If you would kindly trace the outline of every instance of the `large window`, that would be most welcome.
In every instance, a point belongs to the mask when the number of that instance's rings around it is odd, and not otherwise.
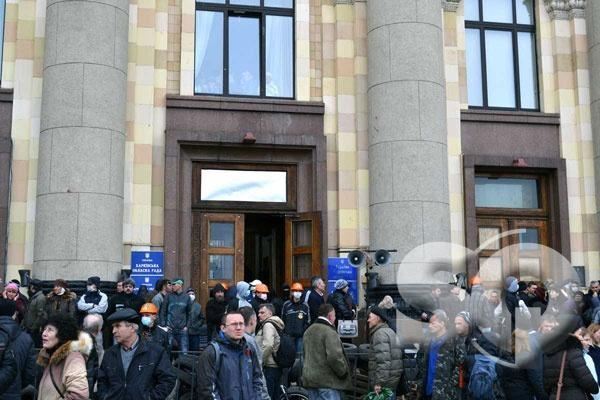
[[[294,98],[294,17],[293,0],[201,0],[196,3],[195,77],[195,94],[204,94],[290,98]]]
[[[535,23],[534,13],[535,7],[534,0],[465,0],[466,51],[468,103],[471,108],[493,108],[527,110],[539,110],[538,82],[536,59]]]

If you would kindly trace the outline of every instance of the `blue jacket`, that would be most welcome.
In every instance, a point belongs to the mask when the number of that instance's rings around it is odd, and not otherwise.
[[[153,343],[140,339],[126,376],[123,368],[120,348],[119,344],[113,346],[105,352],[102,363],[98,372],[98,385],[97,398],[101,400],[164,400],[172,390],[175,384],[175,378],[169,358],[165,350]]]
[[[222,400],[261,400],[262,384],[261,380],[262,374],[256,352],[251,349],[243,338],[238,344],[230,340],[221,333],[215,340],[220,350],[220,363],[216,363],[216,354],[215,349],[211,344],[203,351],[200,357],[198,372],[198,394],[197,398],[205,400],[211,399]]]

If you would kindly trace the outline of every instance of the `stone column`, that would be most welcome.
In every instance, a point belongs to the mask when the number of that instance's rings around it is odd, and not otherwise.
[[[128,18],[129,2],[125,0],[47,0],[46,28],[36,210],[33,276],[42,279],[84,279],[91,275],[97,275],[104,279],[115,279],[122,266],[123,177],[124,173],[126,83],[128,55]]]
[[[590,84],[590,101],[592,132],[594,147],[594,166],[595,178],[596,200],[596,213],[598,217],[598,224],[600,224],[600,126],[600,3],[597,1],[588,1],[586,11],[585,9],[586,17],[587,32]]]
[[[398,264],[407,252],[423,243],[450,240],[445,82],[443,52],[442,9],[440,0],[369,0],[368,5],[368,64],[370,212],[370,248],[399,249],[393,258],[393,263]],[[395,268],[382,268],[378,270],[384,283],[395,283]]]

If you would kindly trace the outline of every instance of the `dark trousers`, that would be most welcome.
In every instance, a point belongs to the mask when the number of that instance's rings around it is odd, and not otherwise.
[[[278,399],[281,395],[281,390],[280,388],[282,372],[281,368],[264,367],[264,374],[266,382],[268,392],[271,399]]]
[[[200,335],[194,335],[190,334],[188,335],[189,345],[189,350],[194,352],[200,350]]]

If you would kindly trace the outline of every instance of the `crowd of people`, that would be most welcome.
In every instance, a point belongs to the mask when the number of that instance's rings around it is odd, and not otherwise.
[[[349,292],[348,281],[336,280],[333,291],[327,294],[324,279],[314,276],[308,289],[297,282],[282,287],[278,297],[268,285],[259,281],[216,284],[203,312],[192,288],[184,289],[184,279],[160,279],[153,291],[135,289],[135,282],[129,278],[117,283],[116,294],[109,296],[99,290],[100,278],[89,277],[85,293],[78,297],[65,280],[57,279],[51,292],[44,294],[40,280],[31,280],[25,296],[17,280],[5,284],[0,301],[0,399],[167,399],[177,384],[172,360],[175,353],[196,357],[194,399],[280,400],[282,384],[289,384],[289,372],[300,362],[301,384],[313,400],[340,400],[356,383],[344,339],[337,328],[340,321],[357,320],[358,308]],[[468,285],[435,285],[410,304],[423,328],[419,340],[406,339],[394,300],[388,296],[365,312],[369,340],[366,353],[369,392],[367,400],[390,400],[401,396],[434,400],[571,399],[600,399],[598,380],[600,373],[600,282],[592,281],[585,294],[577,282],[520,282],[516,277],[507,277],[503,290],[486,289],[476,276]]]

